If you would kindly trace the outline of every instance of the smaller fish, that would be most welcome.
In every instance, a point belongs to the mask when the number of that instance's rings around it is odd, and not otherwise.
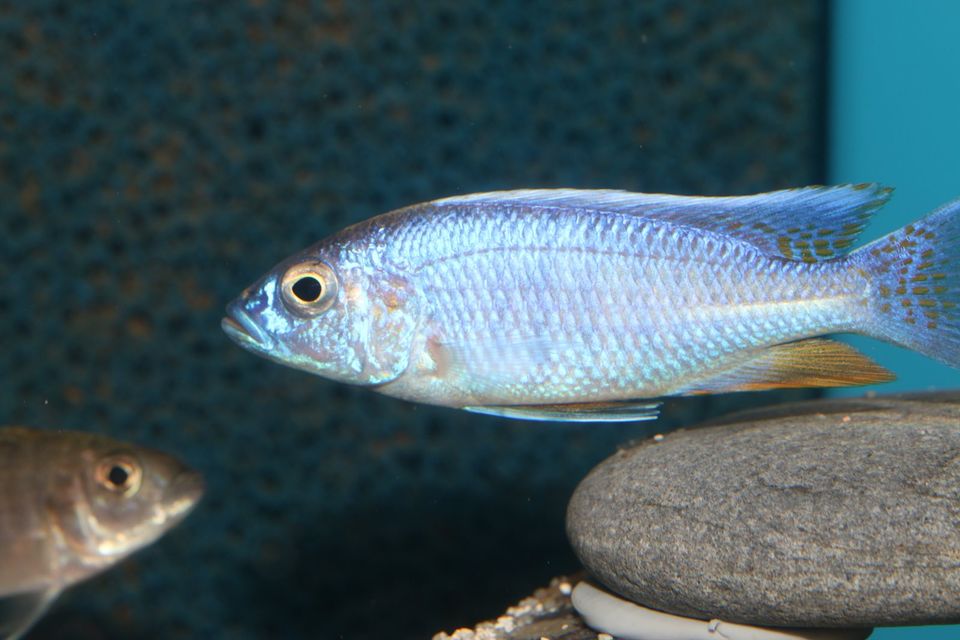
[[[63,590],[107,569],[135,551],[149,545],[182,520],[201,498],[204,486],[200,474],[170,456],[150,449],[126,444],[101,435],[80,432],[43,430],[20,427],[0,427],[0,639],[11,640],[19,638],[39,619]]]

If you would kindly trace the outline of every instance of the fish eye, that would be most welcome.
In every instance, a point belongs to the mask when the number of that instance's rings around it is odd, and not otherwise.
[[[319,280],[312,276],[303,276],[293,283],[291,290],[298,299],[303,302],[314,302],[322,296],[323,290],[323,285]]]
[[[337,288],[337,280],[333,269],[325,263],[318,261],[308,261],[290,267],[281,278],[281,288],[283,299],[287,306],[293,310],[302,314],[313,315],[325,311],[332,303],[335,297]]]
[[[95,476],[98,484],[109,491],[127,496],[133,495],[139,489],[142,478],[142,472],[140,466],[133,460],[125,456],[115,456],[100,462],[97,467]]]

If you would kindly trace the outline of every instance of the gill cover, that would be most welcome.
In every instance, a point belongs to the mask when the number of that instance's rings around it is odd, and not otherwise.
[[[376,276],[368,278],[366,290],[366,313],[357,319],[363,323],[362,340],[365,357],[362,376],[367,384],[383,384],[393,381],[406,371],[409,365],[412,346],[418,325],[419,307],[414,290],[409,281],[398,275],[379,272]],[[347,300],[351,297],[348,291]]]

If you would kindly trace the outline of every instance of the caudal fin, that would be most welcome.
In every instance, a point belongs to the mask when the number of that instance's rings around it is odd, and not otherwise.
[[[870,332],[952,366],[960,368],[960,198],[939,208],[920,220],[877,240],[857,252],[874,278],[871,301],[872,323]]]

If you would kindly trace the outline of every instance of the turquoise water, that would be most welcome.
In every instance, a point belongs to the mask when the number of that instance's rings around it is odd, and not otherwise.
[[[899,0],[839,0],[831,5],[834,15],[832,42],[830,124],[830,182],[879,181],[897,188],[894,198],[867,233],[871,239],[899,227],[947,201],[960,196],[960,173],[957,152],[960,147],[960,83],[957,29],[960,24],[960,1],[936,0],[910,3]],[[852,342],[898,374],[898,381],[876,388],[883,392],[960,387],[960,371],[941,365],[919,355],[863,338],[850,338]],[[960,626],[878,630],[870,640],[953,639],[960,637]],[[856,395],[863,392],[859,389],[836,391],[834,395]]]
[[[897,188],[894,196],[865,234],[870,240],[908,223],[949,200],[960,197],[960,121],[957,114],[960,103],[960,52],[956,38],[960,15],[960,3],[949,0],[926,0],[918,4],[893,0],[843,0],[832,4],[834,17],[832,41],[829,182],[877,181]],[[896,373],[898,381],[875,388],[880,392],[952,388],[960,387],[960,372],[903,349],[856,337],[850,341]],[[862,389],[838,391],[836,395],[859,395]]]
[[[870,636],[868,640],[956,640],[960,635],[960,627],[956,626],[938,626],[934,627],[918,627],[890,628],[880,629]]]

